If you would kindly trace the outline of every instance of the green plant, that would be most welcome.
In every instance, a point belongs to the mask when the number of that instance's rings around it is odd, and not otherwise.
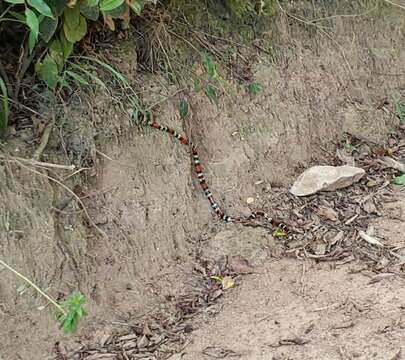
[[[186,118],[189,112],[189,105],[187,101],[188,100],[182,99],[180,102],[179,107],[179,111],[180,117],[182,120]]]
[[[394,104],[394,108],[396,113],[399,118],[401,123],[405,122],[405,110],[400,97],[394,97],[393,100]]]
[[[21,279],[28,285],[31,287],[54,307],[57,312],[56,315],[58,321],[65,334],[69,334],[77,330],[78,325],[80,321],[87,313],[83,306],[86,302],[84,296],[79,293],[74,293],[69,296],[66,301],[60,304],[48,294],[47,294],[29,279],[0,259],[0,265],[1,265]],[[23,291],[19,290],[20,294]]]
[[[0,76],[0,135],[2,135],[6,129],[7,127],[9,114],[8,101],[8,95],[6,85],[3,79]]]
[[[85,305],[86,301],[85,297],[80,293],[72,293],[63,303],[63,307],[66,311],[65,313],[61,313],[58,317],[59,324],[65,334],[69,334],[76,331],[79,323],[82,318],[87,315],[86,310],[82,307]]]
[[[214,84],[221,84],[222,80],[217,71],[216,68],[215,64],[211,56],[205,55],[202,61],[202,63],[205,71],[208,76],[205,87],[205,92],[206,96],[210,99],[211,102],[217,103],[218,97],[217,92],[217,88]]]
[[[35,62],[35,71],[37,78],[41,81],[52,91],[65,87],[72,82],[77,82],[83,85],[88,84],[81,75],[71,69],[66,68],[67,61],[73,51],[75,44],[84,38],[87,33],[89,24],[96,21],[101,17],[107,27],[111,30],[115,30],[115,21],[118,19],[128,27],[131,10],[136,16],[140,14],[146,2],[151,0],[5,0],[0,2],[0,28],[1,42],[7,44],[12,49],[13,55],[21,61],[21,72],[16,72],[15,83],[11,83],[5,74],[0,82],[1,105],[0,110],[0,130],[8,124],[10,94],[6,95],[4,88],[12,90],[13,99],[17,101],[22,78],[30,67],[31,62]],[[4,74],[5,70],[0,62],[0,73]],[[8,37],[12,33],[16,33],[16,39]],[[19,40],[20,44],[14,43]]]
[[[262,86],[259,84],[255,82],[253,82],[248,85],[248,92],[252,94],[256,95],[262,91]]]

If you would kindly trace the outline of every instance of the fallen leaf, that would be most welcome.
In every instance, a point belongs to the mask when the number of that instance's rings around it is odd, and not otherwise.
[[[395,177],[392,182],[397,185],[405,185],[405,173],[400,176]]]
[[[388,167],[398,170],[402,172],[405,172],[405,164],[396,160],[395,160],[392,158],[385,156],[380,161],[385,165]]]
[[[149,345],[149,341],[147,337],[144,335],[137,341],[136,346],[139,348],[137,349],[141,348],[145,348]]]
[[[367,187],[375,187],[377,184],[378,183],[374,180],[370,180],[366,183]]]
[[[145,321],[143,329],[143,335],[148,336],[152,336],[153,334],[151,330],[150,329],[149,325],[147,321]]]
[[[229,276],[225,276],[222,280],[222,286],[224,290],[226,290],[235,287],[235,282],[233,278]]]
[[[321,206],[316,210],[317,214],[332,221],[337,221],[338,219],[338,213],[333,209],[328,207],[322,206]]]
[[[363,205],[363,207],[364,211],[368,213],[368,214],[377,213],[377,209],[374,203],[371,199],[368,199]]]
[[[336,152],[336,156],[341,160],[343,164],[353,166],[355,166],[355,161],[353,157],[345,150],[347,149],[337,149]]]
[[[380,241],[373,237],[360,230],[359,233],[360,237],[364,240],[370,244],[382,247],[384,247],[384,244],[380,242]]]
[[[233,351],[233,350],[216,347],[210,346],[202,350],[202,354],[203,354],[212,358],[221,359],[228,357],[239,357],[242,355]]]
[[[228,260],[227,267],[229,271],[240,274],[245,274],[252,273],[253,271],[253,267],[251,266],[250,265],[246,259],[239,255],[235,255],[237,256],[228,256]]]
[[[272,236],[276,238],[281,237],[287,236],[287,233],[280,228],[278,228],[273,232]]]

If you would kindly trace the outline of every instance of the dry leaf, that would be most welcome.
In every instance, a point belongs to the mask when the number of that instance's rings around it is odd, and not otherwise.
[[[115,31],[115,25],[114,21],[112,17],[108,15],[104,15],[104,22],[108,27],[111,31]]]
[[[363,205],[363,207],[364,211],[368,213],[368,214],[377,213],[377,209],[374,203],[371,199],[368,199]]]
[[[337,221],[338,219],[338,213],[334,210],[333,209],[328,207],[321,206],[316,210],[317,214],[332,221]]]
[[[232,272],[239,274],[246,274],[251,273],[253,272],[253,268],[248,262],[246,259],[239,255],[235,255],[237,256],[228,256],[227,261],[227,269]]]
[[[223,289],[226,290],[235,287],[235,282],[233,278],[229,276],[225,276],[222,280],[221,282],[222,286]]]
[[[149,324],[145,321],[143,329],[143,335],[148,336],[152,336],[153,334],[151,330],[150,329]]]
[[[374,180],[370,180],[366,183],[367,187],[375,187],[377,184],[378,183]]]

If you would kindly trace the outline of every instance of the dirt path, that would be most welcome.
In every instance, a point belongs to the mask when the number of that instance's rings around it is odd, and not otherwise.
[[[405,308],[403,279],[392,274],[380,276],[367,272],[362,264],[342,265],[282,259],[270,261],[259,270],[259,274],[247,276],[238,290],[233,290],[221,305],[221,310],[218,316],[210,320],[193,334],[191,345],[186,348],[182,355],[172,359],[203,360],[218,358],[236,358],[248,360],[315,359],[335,360],[346,359],[379,359],[383,360],[402,359],[399,354],[405,352]],[[220,355],[229,353],[228,357]]]
[[[401,261],[389,260],[377,248],[374,257],[363,258],[355,249],[365,241],[358,237],[352,245],[352,254],[341,260],[328,262],[322,256],[317,260],[303,260],[278,255],[279,244],[271,241],[269,251],[275,256],[259,261],[264,265],[256,267],[256,274],[244,276],[239,287],[228,291],[225,300],[216,306],[218,312],[216,316],[203,316],[191,338],[191,343],[183,352],[172,359],[205,360],[217,358],[233,358],[258,360],[305,359],[337,360],[342,359],[379,359],[384,360],[403,359],[405,355],[405,292],[403,275],[405,239],[405,190],[397,189],[392,198],[383,205],[379,217],[368,224],[387,248],[402,249],[397,254]],[[238,253],[244,252],[244,248],[253,246],[246,238],[244,243],[239,245]]]

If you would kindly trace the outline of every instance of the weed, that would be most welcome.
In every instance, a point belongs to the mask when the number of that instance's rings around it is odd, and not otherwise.
[[[74,293],[68,297],[68,298],[63,304],[59,304],[56,300],[46,293],[30,280],[2,260],[0,258],[0,264],[8,270],[24,281],[27,285],[31,287],[54,307],[57,312],[56,316],[59,323],[65,334],[69,334],[77,330],[78,325],[80,321],[87,313],[83,307],[86,301],[83,295],[79,293]],[[22,294],[26,289],[25,285],[18,288],[19,293]]]
[[[65,313],[61,313],[58,317],[59,324],[65,334],[69,334],[76,331],[79,323],[82,318],[87,315],[86,311],[83,307],[86,302],[85,297],[80,293],[72,293],[63,303],[63,307],[66,311]]]
[[[262,91],[262,86],[259,84],[255,82],[253,82],[248,85],[248,92],[252,94],[256,95]]]
[[[189,106],[188,102],[184,99],[183,98],[180,102],[179,107],[179,111],[180,117],[182,120],[186,118],[189,112]]]

